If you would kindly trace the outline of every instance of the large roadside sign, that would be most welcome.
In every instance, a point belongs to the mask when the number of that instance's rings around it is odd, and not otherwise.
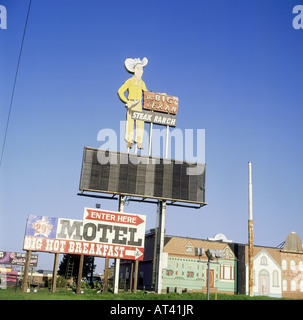
[[[58,253],[79,254],[100,257],[104,257],[134,260],[143,260],[145,227],[146,216],[108,211],[93,209],[85,208],[85,220],[79,220],[60,218],[41,216],[28,216],[23,249],[26,250]]]
[[[26,254],[27,253],[14,252],[0,251],[0,265],[4,264],[7,265],[14,265],[25,266]],[[38,255],[36,254],[32,254],[31,257],[30,262],[30,266],[35,267],[37,267],[38,259]]]
[[[197,163],[182,161],[171,159],[157,158],[131,153],[127,153],[84,147],[82,166],[79,189],[84,196],[83,192],[90,192],[105,193],[154,199],[172,201],[177,201],[200,204],[202,206],[206,205],[205,200],[205,175],[206,165],[203,163]]]

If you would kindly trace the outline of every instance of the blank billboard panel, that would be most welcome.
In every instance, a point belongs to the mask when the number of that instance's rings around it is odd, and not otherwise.
[[[80,182],[80,191],[86,191],[126,195],[147,198],[153,198],[161,200],[166,200],[205,204],[205,164],[182,162],[175,160],[151,157],[92,148],[85,147],[83,156],[82,167]]]

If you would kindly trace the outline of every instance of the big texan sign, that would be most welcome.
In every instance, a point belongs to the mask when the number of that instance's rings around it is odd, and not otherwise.
[[[163,125],[167,126],[176,127],[176,123],[177,119],[176,115],[178,110],[178,97],[170,96],[165,94],[149,92],[144,90],[143,95],[144,99],[143,100],[143,111],[131,110],[131,116],[133,120],[138,120],[146,122],[153,123],[159,125]]]
[[[100,257],[135,260],[143,260],[146,216],[103,210],[84,208],[84,220],[78,220],[40,216],[28,216],[23,249],[25,250],[86,255]]]

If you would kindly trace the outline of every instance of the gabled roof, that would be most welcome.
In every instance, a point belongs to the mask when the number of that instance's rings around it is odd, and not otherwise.
[[[169,240],[165,241],[164,252],[166,252],[170,254],[181,256],[192,257],[196,257],[194,248],[198,247],[202,247],[206,252],[208,249],[223,250],[227,247],[230,248],[227,243],[212,241],[202,240],[182,237],[172,236],[164,238]],[[193,248],[193,250],[186,250],[189,248]],[[232,252],[231,248],[230,251]]]
[[[253,256],[255,257],[259,255],[262,250],[265,250],[273,259],[280,267],[281,265],[281,260],[280,249],[274,248],[264,247],[258,246],[254,246],[253,249]],[[245,246],[245,263],[248,263],[248,246]]]

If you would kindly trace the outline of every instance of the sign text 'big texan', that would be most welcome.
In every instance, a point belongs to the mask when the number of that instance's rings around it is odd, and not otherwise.
[[[171,96],[164,94],[156,93],[152,92],[144,91],[144,101],[143,108],[149,110],[167,113],[173,114],[177,114],[178,108],[178,97]]]
[[[83,220],[78,220],[40,216],[28,216],[23,249],[25,250],[88,255],[92,256],[134,260],[143,260],[145,231],[146,216],[97,209],[85,208]]]

